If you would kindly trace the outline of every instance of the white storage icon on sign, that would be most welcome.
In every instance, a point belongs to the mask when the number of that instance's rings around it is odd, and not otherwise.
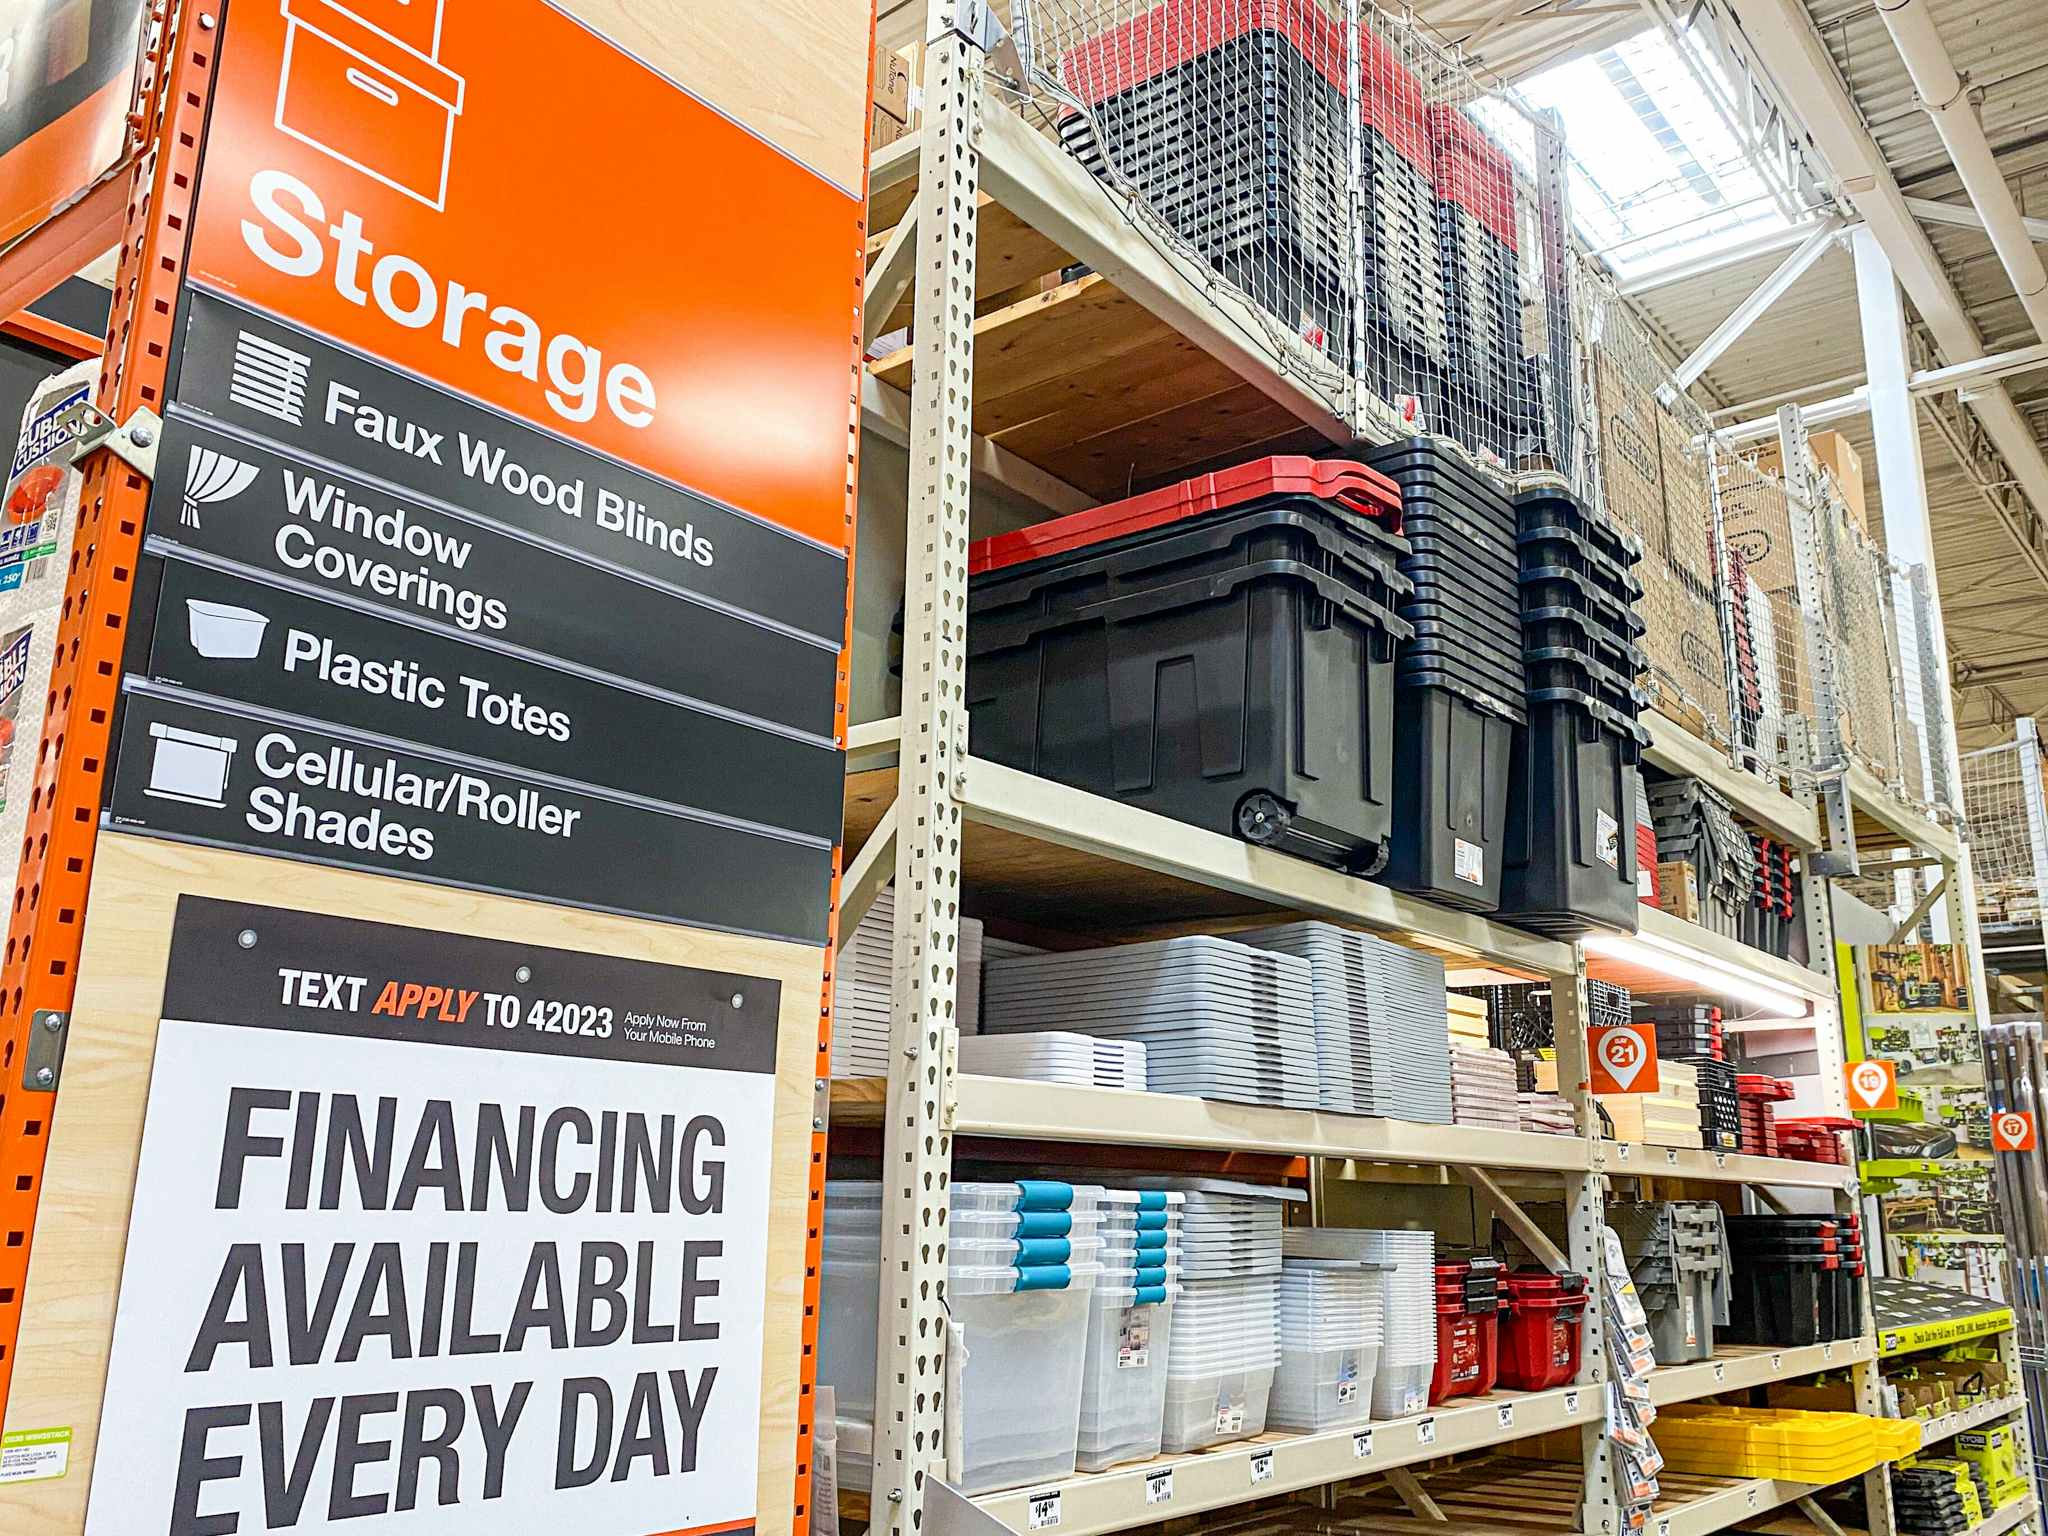
[[[238,745],[237,740],[184,730],[159,721],[150,724],[150,734],[155,743],[147,792],[150,796],[217,808],[224,807],[230,769]]]
[[[288,27],[276,117],[277,129],[439,212],[445,209],[455,119],[462,113],[466,82],[439,62],[443,0],[282,0]]]

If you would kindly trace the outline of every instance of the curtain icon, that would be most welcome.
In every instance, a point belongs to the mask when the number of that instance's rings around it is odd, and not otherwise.
[[[181,521],[185,527],[200,528],[199,505],[223,503],[241,494],[255,479],[259,468],[210,448],[196,445],[191,448]]]

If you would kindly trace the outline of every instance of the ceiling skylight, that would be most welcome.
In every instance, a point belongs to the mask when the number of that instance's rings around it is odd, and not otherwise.
[[[1695,29],[1680,43],[1654,26],[1608,49],[1555,66],[1520,82],[1518,94],[1528,106],[1560,112],[1572,161],[1571,196],[1574,221],[1587,245],[1627,280],[1678,262],[1708,256],[1791,228],[1807,219],[1784,159],[1770,147],[1775,137],[1743,110],[1745,103]]]

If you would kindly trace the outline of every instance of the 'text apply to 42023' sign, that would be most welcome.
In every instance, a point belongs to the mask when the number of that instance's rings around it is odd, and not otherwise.
[[[147,544],[159,599],[146,663],[131,659],[109,816],[120,827],[658,918],[822,944],[842,786],[836,714],[846,627],[847,413],[854,345],[845,294],[855,201],[537,0],[237,0],[225,25]],[[655,147],[691,174],[655,190],[642,177]]]

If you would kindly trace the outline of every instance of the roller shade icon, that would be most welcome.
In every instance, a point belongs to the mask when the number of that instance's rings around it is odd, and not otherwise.
[[[218,505],[237,497],[252,484],[259,468],[211,448],[196,445],[191,448],[181,518],[184,527],[200,528],[199,509],[200,505]]]

